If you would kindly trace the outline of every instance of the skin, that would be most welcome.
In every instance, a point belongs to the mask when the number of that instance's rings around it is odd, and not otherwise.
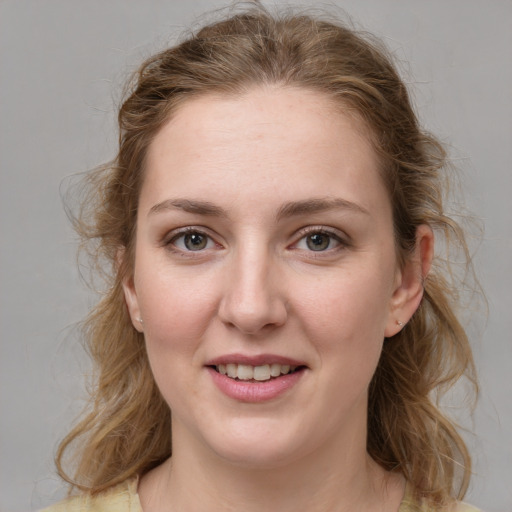
[[[402,269],[398,267],[393,232],[391,205],[378,170],[378,160],[359,121],[338,111],[326,97],[304,89],[258,87],[238,97],[206,96],[186,102],[157,135],[149,148],[145,180],[140,194],[134,273],[124,281],[125,297],[134,326],[145,334],[148,354],[156,382],[172,411],[173,458],[140,479],[139,494],[145,512],[164,510],[312,510],[397,510],[405,487],[400,476],[388,474],[368,457],[366,450],[367,392],[386,337],[396,334],[417,308],[422,296],[422,280],[429,268],[433,249],[432,231],[424,225],[418,229],[416,251]],[[244,403],[227,396],[215,386],[206,364],[214,358],[233,353],[251,356],[270,354],[296,359],[306,367],[296,385],[276,398],[259,403]],[[206,244],[190,251],[190,234]],[[312,240],[321,241],[323,250],[312,250]]]

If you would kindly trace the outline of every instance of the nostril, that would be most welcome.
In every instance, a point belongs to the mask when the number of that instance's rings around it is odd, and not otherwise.
[[[266,332],[270,329],[275,328],[284,324],[287,318],[287,311],[284,303],[278,300],[272,300],[255,302],[245,301],[230,301],[226,299],[219,309],[219,315],[222,321],[228,326],[236,328],[246,334],[254,335],[259,333]]]

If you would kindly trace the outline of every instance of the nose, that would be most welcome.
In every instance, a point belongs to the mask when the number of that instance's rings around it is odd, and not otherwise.
[[[257,335],[285,324],[288,314],[287,307],[282,280],[279,275],[279,270],[266,250],[247,250],[236,255],[226,269],[224,293],[219,305],[219,316],[225,324],[236,328],[245,334]]]

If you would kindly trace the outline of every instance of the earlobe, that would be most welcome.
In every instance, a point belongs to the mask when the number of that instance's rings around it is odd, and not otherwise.
[[[122,285],[125,302],[127,306],[133,326],[137,331],[142,332],[143,328],[138,299],[135,286],[133,272],[122,278]],[[116,257],[117,266],[119,271],[121,267],[124,255],[124,249],[119,251]]]
[[[134,328],[140,332],[144,331],[143,330],[142,322],[139,305],[134,283],[133,276],[129,276],[131,277],[123,279],[122,284],[124,295],[125,300],[130,316]]]
[[[416,244],[414,252],[398,273],[396,286],[393,292],[389,316],[385,331],[385,337],[391,337],[398,333],[410,319],[419,306],[423,295],[424,288],[423,284],[430,270],[434,253],[434,235],[432,229],[426,225],[420,225],[416,231]]]

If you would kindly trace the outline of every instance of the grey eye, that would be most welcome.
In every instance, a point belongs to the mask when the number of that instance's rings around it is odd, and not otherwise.
[[[306,244],[308,248],[313,251],[323,251],[329,248],[333,238],[329,235],[322,233],[314,233],[306,237]]]
[[[321,229],[316,230],[311,230],[299,239],[294,246],[293,248],[308,252],[323,252],[332,251],[340,248],[344,244],[338,235],[332,232]]]
[[[183,233],[178,235],[172,240],[172,244],[177,248],[183,251],[200,251],[206,249],[212,248],[214,244],[213,240],[207,235],[203,233],[196,231],[191,231],[193,232]]]
[[[192,233],[190,234],[185,234],[183,242],[185,247],[189,250],[194,251],[201,250],[207,247],[208,239],[206,236],[199,233]]]

